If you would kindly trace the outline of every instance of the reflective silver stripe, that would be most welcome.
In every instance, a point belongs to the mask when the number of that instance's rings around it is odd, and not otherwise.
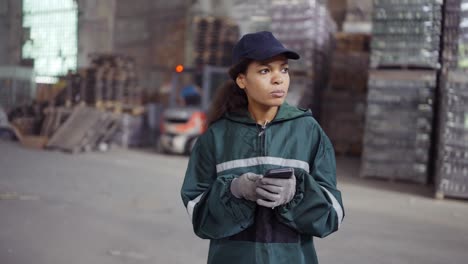
[[[330,192],[325,188],[321,186],[320,186],[326,193],[332,202],[332,205],[337,214],[338,220],[338,228],[339,228],[343,219],[343,210],[341,206],[337,200],[331,192]]]
[[[191,220],[193,219],[193,214],[194,208],[196,205],[200,200],[203,195],[203,193],[202,193],[193,200],[189,201],[187,205],[187,211],[189,215]]]
[[[309,174],[309,163],[299,160],[291,159],[287,159],[276,157],[255,157],[253,158],[234,160],[218,164],[216,167],[217,173],[223,172],[223,171],[236,168],[247,167],[266,164],[272,165],[276,165],[280,166],[285,167],[299,168],[304,170]]]

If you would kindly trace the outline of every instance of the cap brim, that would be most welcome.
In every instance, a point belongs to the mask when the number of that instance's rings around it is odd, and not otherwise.
[[[267,60],[278,55],[283,55],[287,57],[285,58],[296,60],[300,58],[299,54],[291,50],[284,48],[279,48],[281,49],[264,50],[260,50],[254,54],[253,53],[250,57],[249,55],[248,58],[256,60],[261,61]]]
[[[300,55],[297,53],[293,51],[290,50],[286,51],[280,54],[283,54],[289,59],[297,60],[300,59]]]

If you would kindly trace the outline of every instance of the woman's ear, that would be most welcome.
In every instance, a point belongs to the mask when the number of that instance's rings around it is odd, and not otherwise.
[[[237,84],[239,88],[244,89],[245,89],[246,85],[245,84],[245,78],[244,74],[239,74],[236,79],[236,84]]]

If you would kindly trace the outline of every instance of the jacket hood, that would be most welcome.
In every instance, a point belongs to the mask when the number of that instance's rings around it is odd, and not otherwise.
[[[288,120],[294,119],[305,116],[312,116],[312,112],[308,109],[301,109],[290,105],[285,102],[280,106],[278,111],[275,117],[271,122],[272,123]],[[250,124],[256,124],[256,122],[248,111],[247,109],[241,112],[235,112],[225,113],[224,117],[232,121],[241,123]]]

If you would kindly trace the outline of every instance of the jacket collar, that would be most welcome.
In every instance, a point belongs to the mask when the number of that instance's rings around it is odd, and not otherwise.
[[[274,119],[270,123],[280,122],[297,118],[304,116],[312,116],[311,110],[301,109],[297,108],[288,104],[288,103],[284,102],[280,107]],[[225,113],[224,117],[232,121],[247,124],[257,124],[246,108],[243,112],[235,112]]]

